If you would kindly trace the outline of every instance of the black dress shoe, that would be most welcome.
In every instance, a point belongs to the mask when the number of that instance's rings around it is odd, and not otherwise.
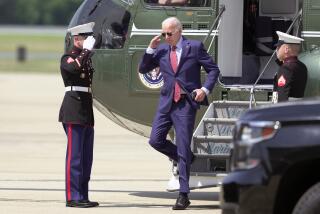
[[[72,207],[83,208],[87,208],[99,206],[99,203],[98,202],[94,202],[87,200],[69,200],[71,201],[67,201],[66,204],[67,207]]]
[[[174,210],[183,210],[187,208],[190,204],[190,202],[188,196],[179,195],[179,196],[176,201],[176,204],[171,208]]]

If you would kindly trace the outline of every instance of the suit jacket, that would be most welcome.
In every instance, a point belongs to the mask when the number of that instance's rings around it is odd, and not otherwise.
[[[65,86],[74,86],[91,87],[92,82],[92,78],[94,70],[91,63],[91,52],[86,49],[82,50],[75,47],[69,52],[63,55],[61,59],[61,63],[60,67],[61,73]],[[71,91],[66,91],[60,110],[59,115],[59,121],[64,123],[68,123],[85,125],[94,126],[94,119],[92,103],[92,94],[87,92]]]
[[[160,44],[154,54],[144,54],[140,63],[139,68],[139,73],[146,73],[159,66],[164,79],[164,84],[161,90],[158,110],[164,113],[166,113],[170,111],[173,100],[174,87],[176,80],[181,88],[186,92],[188,100],[194,108],[198,109],[201,104],[193,100],[190,95],[193,90],[202,88],[200,70],[202,65],[207,73],[207,78],[203,85],[206,88],[210,91],[213,89],[220,72],[218,66],[213,61],[210,55],[209,55],[200,41],[193,40],[189,40],[182,36],[182,53],[176,74],[172,69],[170,61],[170,46],[167,44]],[[202,104],[208,105],[207,96]]]

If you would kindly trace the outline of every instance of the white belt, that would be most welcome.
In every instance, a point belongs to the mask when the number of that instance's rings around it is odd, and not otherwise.
[[[75,86],[69,86],[65,87],[65,89],[66,93],[68,91],[75,91],[86,92],[91,93],[91,88],[89,87]]]

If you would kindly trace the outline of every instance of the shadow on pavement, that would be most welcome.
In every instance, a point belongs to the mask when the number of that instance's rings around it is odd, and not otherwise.
[[[130,193],[130,195],[141,197],[153,198],[176,199],[178,194],[177,192],[175,193],[164,192],[156,191],[138,191],[136,192]],[[189,195],[190,200],[194,200],[213,201],[219,201],[219,193],[217,192],[191,192]]]

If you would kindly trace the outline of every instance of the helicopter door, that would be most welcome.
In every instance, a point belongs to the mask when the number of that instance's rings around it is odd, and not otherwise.
[[[223,16],[222,15],[221,24],[219,29],[218,46],[218,64],[220,69],[222,73],[222,77],[228,77],[230,81],[233,81],[241,78],[242,56],[242,46],[243,40],[242,36],[243,28],[243,0],[232,1],[228,0],[220,0],[218,4],[225,5],[226,9]],[[222,82],[229,85],[229,82]]]
[[[129,30],[130,21],[132,16],[129,10],[127,9],[125,4],[121,5],[117,4],[112,1],[104,1],[99,5],[94,14],[91,15],[95,17],[96,26],[96,30],[95,34],[97,38],[97,41],[95,45],[95,53],[93,56],[93,62],[95,70],[97,70],[94,79],[93,89],[95,98],[100,101],[103,105],[107,106],[108,99],[116,99],[112,90],[106,90],[111,86],[114,88],[119,88],[118,96],[122,99],[125,96],[121,93],[127,94],[126,90],[122,90],[127,87],[127,83],[119,80],[125,78],[127,70],[126,57],[127,59],[127,47],[128,39],[127,35]],[[112,106],[115,110],[117,107]]]
[[[103,18],[97,21],[101,27],[99,29],[99,33],[96,34],[100,36],[97,40],[96,47],[94,58],[94,63],[97,68],[102,71],[97,74],[100,75],[99,79],[107,78],[102,75],[107,75],[111,82],[113,78],[123,74],[126,70],[125,61],[124,61],[126,54],[127,49],[125,49],[131,16],[131,13],[121,6],[117,5],[113,5],[113,9],[108,9],[106,8],[104,16],[100,16]]]

